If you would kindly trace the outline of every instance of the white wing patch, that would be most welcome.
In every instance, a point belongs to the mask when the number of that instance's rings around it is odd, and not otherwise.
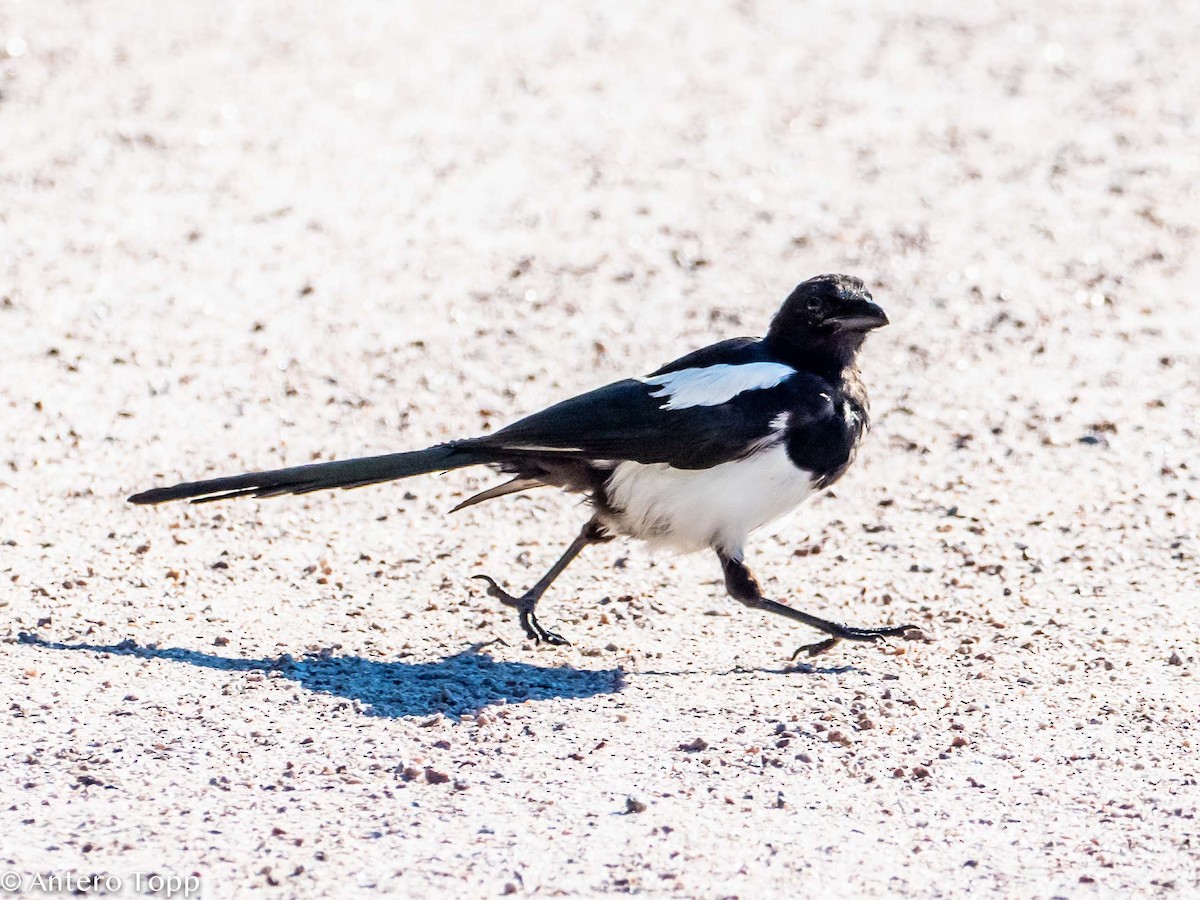
[[[781,363],[758,362],[738,365],[720,364],[702,368],[691,368],[641,379],[644,383],[661,387],[651,397],[667,399],[660,409],[675,410],[699,406],[713,406],[722,404],[745,391],[772,388],[795,373],[794,369]]]

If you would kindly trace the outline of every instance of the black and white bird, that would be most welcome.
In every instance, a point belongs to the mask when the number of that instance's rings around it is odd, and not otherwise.
[[[183,499],[198,503],[244,496],[261,498],[339,488],[350,488],[475,465],[486,465],[513,478],[463,501],[455,510],[519,491],[547,485],[586,495],[593,513],[576,538],[540,581],[520,596],[511,595],[483,574],[491,596],[516,609],[527,636],[556,645],[566,641],[540,623],[534,611],[543,593],[584,547],[624,535],[683,553],[711,549],[720,559],[729,595],[746,606],[782,615],[823,632],[828,638],[796,650],[817,654],[842,640],[867,641],[904,634],[911,626],[859,628],[828,621],[765,597],[743,559],[748,536],[838,480],[852,462],[869,425],[867,395],[855,361],[867,333],[889,322],[859,278],[825,274],[800,283],[784,302],[762,339],[744,337],[722,341],[684,356],[645,377],[623,380],[559,403],[488,435],[448,442],[422,450],[322,463],[181,484],[134,494],[128,501],[143,505]]]

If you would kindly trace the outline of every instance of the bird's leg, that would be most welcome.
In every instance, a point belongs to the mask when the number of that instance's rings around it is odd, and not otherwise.
[[[875,628],[862,628],[845,625],[817,617],[764,597],[754,576],[740,559],[733,558],[722,553],[718,553],[724,571],[727,590],[732,597],[747,606],[781,615],[822,631],[831,637],[819,642],[802,646],[793,654],[793,659],[805,652],[812,657],[830,649],[842,640],[861,641],[873,641],[886,637],[902,635],[916,626],[898,626]]]
[[[565,638],[544,628],[538,621],[535,614],[535,608],[541,596],[584,548],[590,544],[607,542],[613,538],[603,533],[602,525],[592,519],[582,529],[579,534],[559,559],[539,581],[520,597],[514,597],[506,592],[488,575],[477,575],[472,577],[488,583],[487,593],[502,603],[518,610],[520,623],[526,634],[535,641],[556,645],[568,644]]]

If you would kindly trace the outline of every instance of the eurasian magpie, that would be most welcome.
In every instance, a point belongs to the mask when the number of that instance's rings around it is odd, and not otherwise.
[[[626,379],[558,403],[491,434],[440,444],[423,450],[322,463],[181,484],[134,494],[128,502],[145,505],[186,498],[197,504],[243,496],[261,498],[339,488],[351,488],[467,466],[486,465],[513,478],[461,502],[454,510],[544,485],[586,495],[593,514],[561,558],[525,593],[514,597],[487,575],[488,594],[518,611],[520,624],[531,639],[559,645],[567,641],[540,623],[534,612],[540,598],[582,548],[622,535],[686,553],[711,548],[721,561],[728,593],[744,605],[785,616],[824,632],[829,638],[797,649],[815,656],[842,640],[869,641],[903,634],[913,626],[859,628],[825,620],[765,597],[743,559],[748,535],[792,510],[809,496],[834,484],[850,465],[869,426],[867,394],[855,361],[867,333],[889,322],[859,278],[824,274],[800,283],[785,300],[764,337],[725,340],[686,355],[641,378]]]

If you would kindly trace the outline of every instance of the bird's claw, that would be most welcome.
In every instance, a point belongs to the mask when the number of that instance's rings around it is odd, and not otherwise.
[[[479,574],[471,577],[487,583],[487,594],[519,612],[519,621],[527,636],[537,643],[544,643],[556,646],[569,645],[569,641],[560,635],[545,628],[538,621],[534,612],[536,598],[526,595],[514,597],[502,588],[490,576]]]
[[[876,628],[863,628],[841,625],[835,625],[836,631],[831,632],[831,636],[821,641],[799,647],[793,654],[791,658],[794,662],[803,652],[812,657],[821,654],[831,649],[843,640],[855,641],[874,642],[886,637],[902,636],[912,630],[916,630],[916,626],[907,625]]]
[[[538,621],[531,609],[529,612],[521,611],[520,622],[527,635],[537,643],[544,643],[554,646],[569,646],[569,641],[562,636],[543,627]]]
[[[480,580],[486,582],[488,586],[486,590],[487,594],[498,600],[505,605],[510,606],[514,608],[521,609],[521,604],[518,598],[515,598],[502,589],[496,581],[487,575],[482,574],[478,574],[471,577],[475,580]]]
[[[819,655],[831,649],[842,639],[836,637],[832,637],[825,640],[800,646],[791,656],[791,660],[794,661],[802,654],[806,654],[810,657]]]

